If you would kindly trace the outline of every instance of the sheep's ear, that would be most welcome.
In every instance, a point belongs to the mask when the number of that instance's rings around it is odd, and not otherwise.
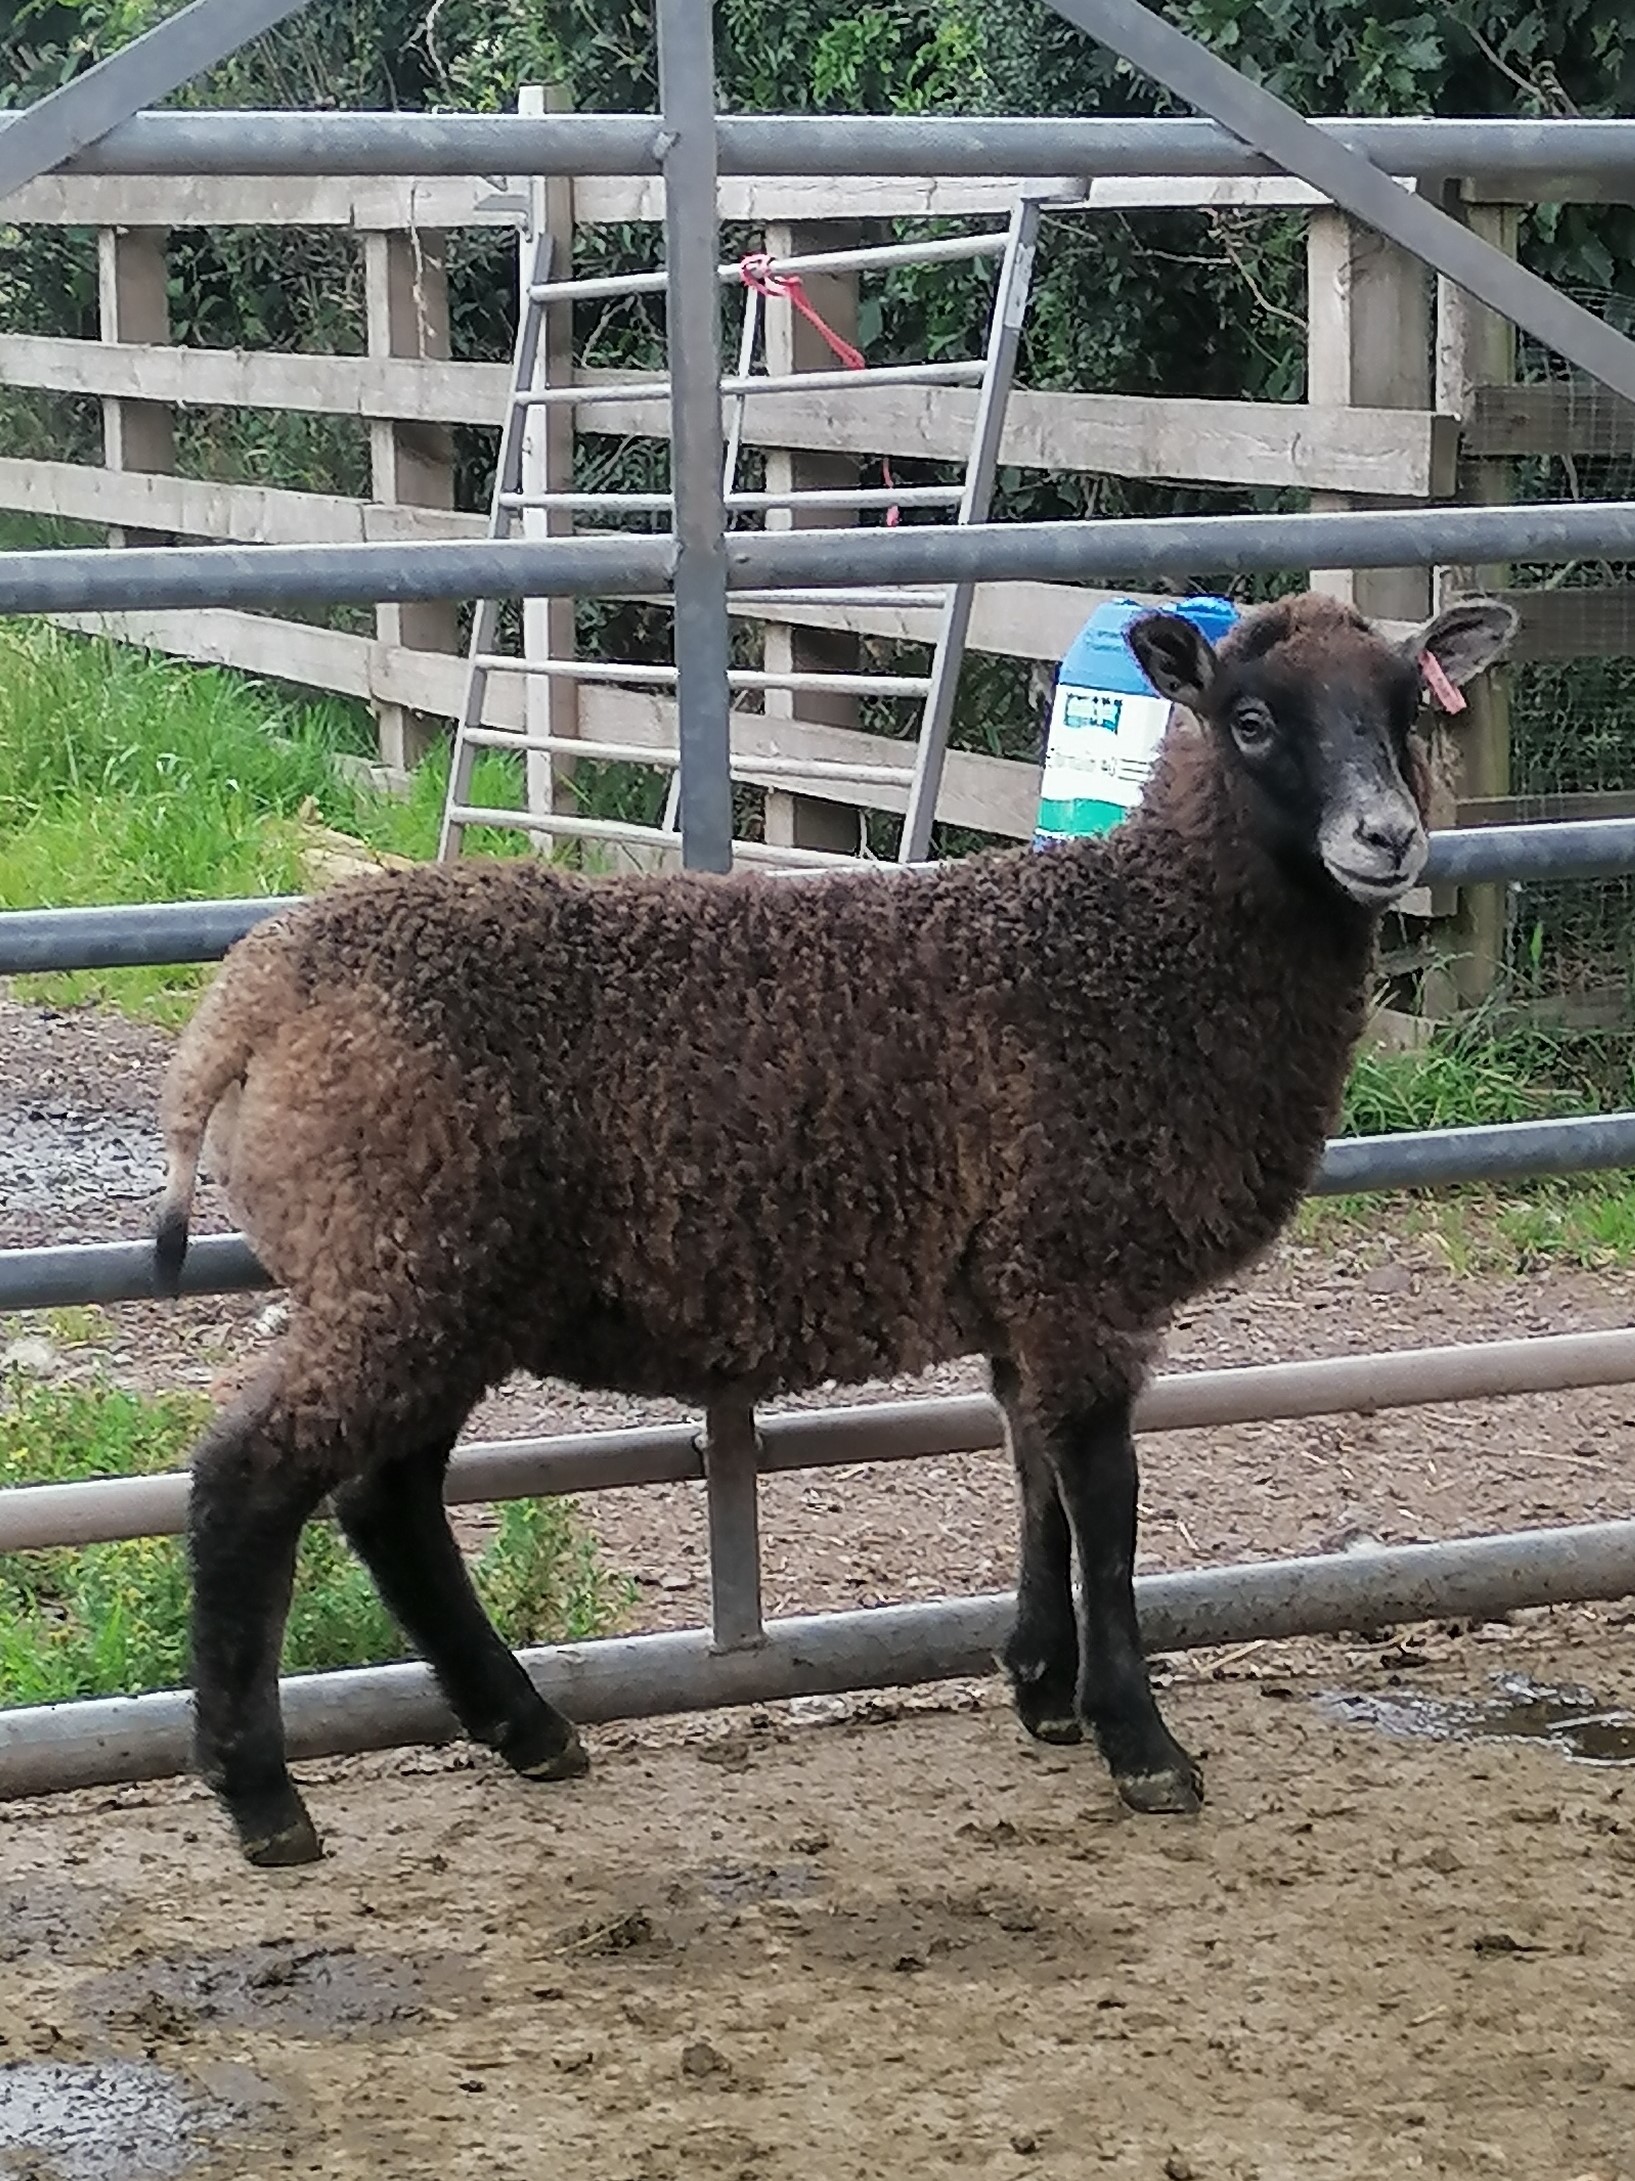
[[[1155,610],[1137,617],[1125,630],[1126,642],[1158,694],[1190,709],[1197,709],[1216,674],[1216,659],[1212,646],[1196,625],[1183,616]]]
[[[1453,685],[1461,688],[1502,658],[1518,626],[1519,616],[1509,604],[1494,598],[1474,598],[1451,604],[1408,639],[1403,649],[1416,664],[1428,653]]]

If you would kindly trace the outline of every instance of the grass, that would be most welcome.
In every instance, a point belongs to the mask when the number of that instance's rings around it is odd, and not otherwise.
[[[434,855],[447,781],[447,755],[439,751],[417,770],[406,797],[384,794],[350,776],[341,760],[368,749],[366,714],[340,701],[296,701],[230,672],[186,666],[131,649],[31,625],[0,632],[0,908],[271,895],[308,890],[303,811],[375,848],[421,860]],[[189,1010],[206,968],[170,967],[74,974],[21,981],[21,995],[55,1004],[106,1001],[137,1015],[174,1022]],[[522,799],[515,761],[495,752],[479,760],[475,794],[488,807],[517,807]],[[523,854],[526,838],[492,831],[469,838],[479,852]]]
[[[1340,1132],[1360,1136],[1504,1123],[1600,1110],[1635,1103],[1628,1037],[1578,1036],[1502,1027],[1502,1018],[1476,1018],[1436,1034],[1426,1047],[1411,1053],[1367,1051],[1358,1057],[1347,1088]],[[1486,1185],[1391,1197],[1356,1195],[1306,1201],[1296,1231],[1310,1242],[1356,1239],[1379,1233],[1387,1216],[1390,1235],[1429,1236],[1455,1274],[1526,1272],[1548,1262],[1601,1269],[1635,1264],[1635,1177],[1613,1173],[1513,1183],[1503,1190]]]
[[[1385,1256],[1401,1241],[1430,1240],[1447,1269],[1458,1277],[1524,1274],[1549,1267],[1604,1271],[1635,1267],[1635,1187],[1619,1176],[1587,1175],[1514,1184],[1506,1191],[1480,1185],[1413,1196],[1350,1196],[1308,1199],[1299,1209],[1294,1230],[1297,1238],[1317,1247],[1373,1245]]]
[[[0,1558],[0,1707],[180,1686],[187,1678],[188,1581],[182,1542],[164,1537],[19,1553]],[[0,1486],[155,1473],[181,1466],[212,1405],[194,1393],[138,1395],[99,1376],[80,1383],[39,1381],[11,1371],[0,1378]],[[512,1645],[586,1638],[604,1630],[627,1602],[627,1587],[605,1570],[572,1502],[554,1499],[507,1503],[473,1577],[501,1631]],[[315,1521],[304,1533],[283,1661],[289,1671],[379,1663],[411,1655],[334,1524]]]

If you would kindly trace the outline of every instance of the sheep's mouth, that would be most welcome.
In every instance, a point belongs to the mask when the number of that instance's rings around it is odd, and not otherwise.
[[[1392,905],[1410,891],[1418,881],[1424,860],[1422,854],[1410,858],[1393,873],[1366,871],[1325,859],[1326,868],[1337,885],[1352,898],[1365,907],[1383,909]]]

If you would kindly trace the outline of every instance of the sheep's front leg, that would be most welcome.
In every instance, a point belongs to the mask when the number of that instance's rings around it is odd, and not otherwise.
[[[1057,1482],[1077,1546],[1081,1578],[1079,1711],[1091,1728],[1125,1803],[1143,1812],[1195,1812],[1203,1800],[1202,1774],[1194,1761],[1168,1732],[1153,1697],[1140,1639],[1133,1585],[1137,1524],[1138,1467],[1131,1425],[1130,1398],[1073,1405],[1055,1420],[1047,1435]]]
[[[1083,1740],[1078,1710],[1079,1640],[1072,1586],[1070,1529],[1045,1442],[1027,1414],[1017,1370],[1007,1360],[994,1359],[992,1366],[993,1393],[1003,1412],[1017,1481],[1019,1532],[1017,1623],[1001,1655],[1020,1722],[1032,1737],[1050,1743],[1073,1744]]]

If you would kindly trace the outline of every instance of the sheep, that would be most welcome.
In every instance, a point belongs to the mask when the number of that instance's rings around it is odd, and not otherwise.
[[[1173,1309],[1263,1253],[1312,1182],[1362,1024],[1380,914],[1418,880],[1426,856],[1424,763],[1411,737],[1428,676],[1463,685],[1503,653],[1516,617],[1498,601],[1455,604],[1401,646],[1339,602],[1312,594],[1250,610],[1216,649],[1182,616],[1148,612],[1127,639],[1174,716],[1140,806],[1107,837],[994,852],[903,874],[575,876],[534,860],[432,866],[358,879],[255,928],[231,953],[178,1044],[162,1095],[168,1178],[156,1228],[156,1278],[176,1291],[205,1131],[225,1149],[229,1202],[291,1307],[274,1357],[196,1447],[190,1514],[195,1757],[253,1865],[305,1863],[323,1851],[286,1764],[276,1679],[298,1535],[325,1495],[393,1614],[431,1666],[464,1730],[535,1781],[579,1775],[589,1761],[572,1723],[534,1688],[479,1606],[446,1521],[440,1487],[455,1436],[480,1395],[513,1369],[702,1407],[878,1378],[973,1354],[987,1357],[1019,1486],[1018,1616],[1002,1657],[1022,1727],[1050,1743],[1093,1735],[1124,1802],[1140,1812],[1196,1812],[1203,1779],[1158,1712],[1142,1655],[1133,1593],[1138,1481],[1130,1412]]]

